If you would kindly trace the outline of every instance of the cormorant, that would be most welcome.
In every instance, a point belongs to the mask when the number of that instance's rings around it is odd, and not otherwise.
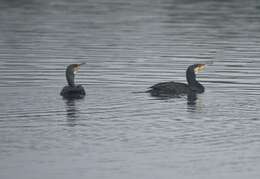
[[[82,85],[76,85],[74,81],[75,74],[77,73],[81,65],[85,64],[86,63],[83,63],[79,64],[72,64],[68,66],[67,65],[66,73],[66,77],[68,85],[64,87],[60,93],[60,95],[64,97],[64,98],[73,99],[83,98],[85,95],[85,91]]]
[[[183,94],[189,94],[187,95],[193,94],[202,93],[204,92],[204,88],[202,84],[199,83],[196,79],[196,74],[199,72],[203,71],[205,67],[205,64],[193,64],[188,67],[186,71],[186,79],[188,84],[181,83],[170,81],[172,82],[164,82],[156,84],[150,87],[150,89],[146,92],[148,92],[153,96],[164,97],[173,96],[177,96]]]

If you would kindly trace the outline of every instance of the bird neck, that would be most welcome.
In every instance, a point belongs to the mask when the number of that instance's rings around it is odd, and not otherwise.
[[[74,87],[75,85],[74,76],[75,78],[74,73],[71,69],[68,68],[66,71],[66,76],[67,82],[69,86]]]
[[[196,85],[200,83],[196,80],[196,74],[195,74],[193,69],[188,68],[186,72],[186,79],[188,84],[191,85]]]
[[[203,85],[200,84],[196,79],[196,74],[195,74],[193,69],[188,68],[186,72],[186,76],[187,82],[189,87],[193,92],[200,93],[204,92],[204,88]]]

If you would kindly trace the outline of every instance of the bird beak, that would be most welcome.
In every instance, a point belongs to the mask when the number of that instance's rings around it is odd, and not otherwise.
[[[204,70],[206,65],[204,64],[198,64],[198,65],[194,70],[195,74],[196,74]]]
[[[80,63],[79,66],[86,64],[86,62],[82,62],[84,63]]]

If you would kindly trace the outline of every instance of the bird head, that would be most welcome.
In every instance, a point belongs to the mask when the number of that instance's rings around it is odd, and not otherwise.
[[[196,74],[204,70],[206,65],[204,64],[194,64],[194,73]]]
[[[76,74],[79,70],[81,65],[84,65],[86,63],[81,63],[79,64],[71,64],[70,66],[74,74]]]

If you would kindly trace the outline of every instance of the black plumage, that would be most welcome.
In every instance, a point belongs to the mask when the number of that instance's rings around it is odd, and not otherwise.
[[[196,73],[200,72],[201,71],[205,68],[205,64],[195,64],[189,66],[186,71],[186,76],[187,84],[183,83],[175,82],[174,81],[166,82],[159,83],[152,86],[150,88],[147,92],[148,92],[153,96],[177,96],[182,94],[199,93],[203,93],[205,89],[204,89],[203,85],[199,83],[196,79]]]
[[[85,95],[85,91],[82,85],[76,85],[75,82],[75,75],[78,71],[80,66],[84,64],[84,63],[80,64],[72,64],[67,67],[66,72],[66,78],[68,85],[64,87],[60,93],[60,95],[64,97],[64,98],[71,99],[76,99],[83,98]]]

